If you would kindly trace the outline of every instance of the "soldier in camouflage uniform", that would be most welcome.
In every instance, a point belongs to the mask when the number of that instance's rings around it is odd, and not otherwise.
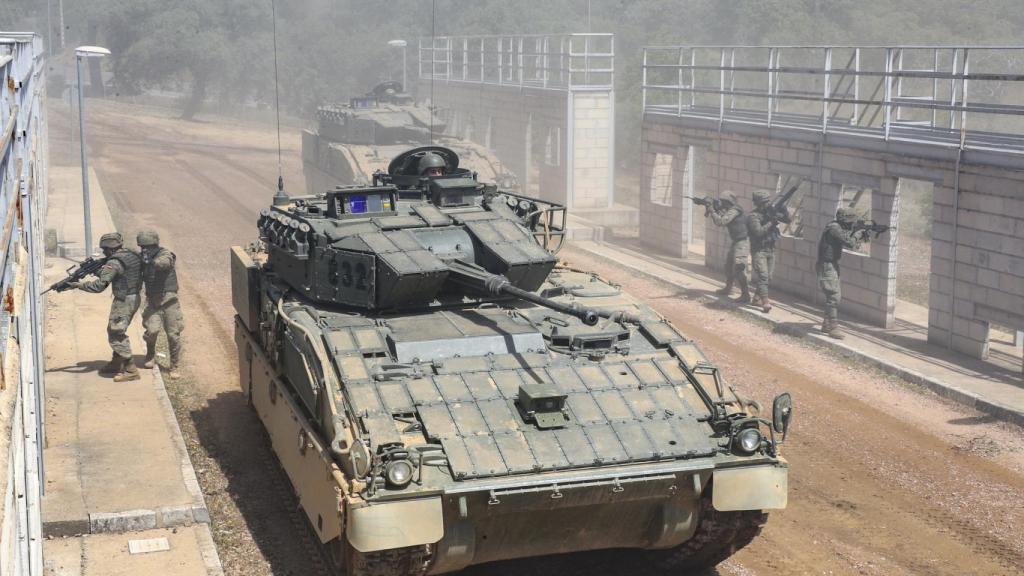
[[[142,260],[139,254],[123,246],[122,236],[118,233],[109,233],[102,236],[99,244],[107,260],[97,273],[98,279],[86,282],[73,283],[69,286],[91,293],[101,293],[110,285],[113,297],[107,328],[108,340],[113,351],[112,360],[100,369],[100,373],[108,375],[113,374],[115,382],[139,380],[139,372],[131,360],[132,354],[129,337],[126,332],[140,304],[140,292],[142,281]]]
[[[816,267],[819,285],[825,295],[825,310],[821,331],[831,337],[839,340],[844,337],[839,328],[838,321],[838,308],[841,298],[839,261],[844,249],[857,250],[863,238],[853,231],[853,226],[857,219],[857,214],[853,209],[844,207],[837,211],[835,220],[828,223],[818,244],[818,255]]]
[[[182,347],[181,334],[184,328],[183,317],[177,295],[178,285],[175,266],[176,262],[175,254],[160,246],[157,232],[150,230],[143,230],[137,234],[137,242],[141,250],[144,264],[142,274],[144,281],[146,297],[146,305],[142,314],[145,331],[144,336],[147,348],[144,366],[151,369],[156,363],[156,344],[161,330],[166,334],[170,358],[168,376],[172,379],[178,379]]]
[[[737,196],[731,192],[726,192],[717,206],[705,205],[705,216],[709,216],[716,225],[726,227],[728,231],[731,243],[725,260],[726,285],[716,293],[727,296],[731,294],[734,282],[738,283],[742,293],[739,301],[743,303],[750,303],[750,297],[747,274],[747,260],[750,253],[750,246],[746,221],[743,210],[739,205]]]
[[[761,306],[763,312],[768,313],[772,309],[768,294],[768,290],[774,270],[776,242],[781,235],[778,226],[780,222],[787,223],[791,220],[783,207],[780,211],[774,210],[771,204],[771,193],[767,190],[756,190],[753,194],[754,210],[747,216],[747,225],[751,246],[753,277],[755,292],[753,304]]]

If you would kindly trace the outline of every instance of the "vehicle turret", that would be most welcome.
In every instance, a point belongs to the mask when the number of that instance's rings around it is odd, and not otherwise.
[[[561,206],[523,199],[478,182],[474,173],[458,167],[458,155],[445,147],[423,147],[406,152],[391,163],[388,173],[376,174],[372,185],[339,187],[319,195],[293,198],[290,204],[263,209],[258,222],[261,240],[266,244],[269,266],[293,289],[314,302],[372,310],[392,310],[435,303],[523,295],[539,288],[558,261],[555,255],[537,242],[534,230],[546,228],[548,236],[562,234],[562,223],[553,221],[565,213]],[[423,158],[444,160],[442,176],[421,177],[419,167]],[[571,313],[592,324],[598,316],[586,310]],[[530,294],[536,304],[552,306]]]

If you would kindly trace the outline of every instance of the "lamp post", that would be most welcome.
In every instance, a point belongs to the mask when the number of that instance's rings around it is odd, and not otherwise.
[[[388,42],[388,46],[402,48],[402,83],[403,91],[407,93],[410,91],[406,83],[407,78],[406,75],[406,57],[407,41],[400,39],[396,39]]]
[[[96,46],[81,46],[75,49],[76,61],[77,81],[79,112],[81,160],[82,176],[84,217],[85,249],[85,257],[92,257],[92,241],[91,218],[89,195],[89,185],[84,118],[84,101],[82,83],[82,62],[83,58],[110,56],[110,50]]]

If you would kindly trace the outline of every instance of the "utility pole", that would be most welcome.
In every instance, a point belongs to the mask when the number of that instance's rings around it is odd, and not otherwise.
[[[92,257],[92,240],[91,217],[89,190],[89,180],[84,121],[85,114],[82,81],[82,60],[91,57],[102,57],[111,54],[108,49],[95,46],[81,46],[75,49],[79,111],[79,134],[80,138],[83,197],[85,245],[85,258]]]

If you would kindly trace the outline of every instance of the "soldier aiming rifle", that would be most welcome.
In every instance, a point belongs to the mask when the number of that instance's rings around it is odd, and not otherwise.
[[[132,361],[130,341],[126,331],[139,307],[142,282],[142,257],[136,252],[124,247],[121,234],[115,232],[105,234],[101,237],[99,245],[105,256],[101,259],[88,258],[65,278],[48,289],[61,292],[71,289],[79,289],[92,293],[101,293],[110,285],[113,297],[107,326],[108,340],[113,352],[111,360],[99,370],[101,374],[113,375],[116,382],[139,380],[139,373]],[[83,281],[89,275],[97,276],[95,280]]]
[[[799,188],[799,182],[774,200],[771,199],[771,193],[767,190],[756,190],[753,194],[755,209],[747,218],[747,226],[751,243],[753,278],[755,289],[753,304],[760,306],[765,314],[771,311],[771,303],[767,295],[774,269],[776,242],[781,235],[779,223],[790,223],[791,219],[786,204]]]
[[[730,244],[724,265],[726,276],[726,285],[716,293],[725,296],[730,296],[734,282],[738,283],[741,290],[740,303],[750,303],[750,297],[747,274],[747,260],[750,253],[750,245],[746,223],[743,210],[739,205],[737,195],[731,192],[725,192],[721,199],[689,197],[695,204],[705,206],[705,217],[709,216],[716,225],[727,228],[730,239]]]

